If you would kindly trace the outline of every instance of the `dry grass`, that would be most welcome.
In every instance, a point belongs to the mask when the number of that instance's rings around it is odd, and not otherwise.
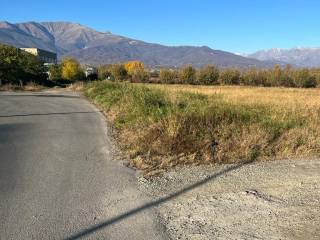
[[[76,91],[83,91],[85,86],[85,83],[81,81],[77,81],[77,82],[72,83],[67,86],[68,91],[69,90]]]
[[[28,83],[22,86],[10,84],[7,84],[0,86],[0,91],[40,91],[44,89],[45,87],[42,86],[34,83]]]
[[[155,172],[173,167],[180,164],[205,164],[238,162],[250,159],[257,160],[265,160],[277,158],[299,157],[319,154],[320,144],[320,89],[293,89],[271,88],[238,87],[210,87],[179,85],[130,84],[125,83],[97,82],[88,84],[84,90],[87,96],[104,109],[108,118],[114,125],[118,132],[119,141],[122,147],[131,157],[131,165],[147,172]]]
[[[212,95],[217,95],[222,96],[224,100],[230,103],[260,104],[269,104],[282,107],[289,108],[320,108],[320,88],[307,89],[299,88],[286,88],[264,87],[233,86],[206,86],[184,85],[179,84],[175,85],[165,84],[143,84],[146,86],[157,89],[163,90],[167,92],[176,92],[183,91],[195,93],[199,94]]]

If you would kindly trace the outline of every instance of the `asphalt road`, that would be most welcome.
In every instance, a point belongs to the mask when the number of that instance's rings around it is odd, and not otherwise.
[[[4,92],[0,93],[0,239],[7,240],[49,239],[166,239],[164,232],[149,204],[150,200],[139,191],[134,171],[123,166],[118,162],[113,160],[114,156],[114,151],[108,135],[103,116],[98,110],[83,98],[74,93],[58,92],[27,93],[12,93]]]

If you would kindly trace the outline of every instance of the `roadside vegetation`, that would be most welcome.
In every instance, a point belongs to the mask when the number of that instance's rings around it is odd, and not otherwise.
[[[37,84],[45,81],[46,77],[44,73],[44,67],[42,63],[34,56],[26,52],[16,48],[5,45],[0,45],[0,80],[2,84],[8,84],[18,86],[23,86],[24,84],[31,83]]]
[[[52,65],[46,66],[35,56],[18,48],[0,44],[0,90],[38,90],[45,87],[62,86],[79,81],[84,81],[86,78],[83,68],[78,61],[72,58],[66,58],[62,59],[61,63]]]
[[[320,69],[295,69],[288,66],[282,68],[276,65],[273,69],[261,70],[253,68],[245,70],[227,69],[219,69],[214,66],[207,66],[201,69],[194,69],[191,65],[178,69],[162,69],[158,71],[150,71],[140,61],[131,61],[124,64],[101,65],[98,69],[97,78],[108,81],[82,82],[90,79],[85,76],[83,67],[75,59],[65,58],[58,64],[45,69],[42,63],[33,55],[12,47],[0,45],[0,78],[2,85],[0,90],[38,90],[49,83],[54,83],[50,86],[69,84],[71,89],[84,91],[85,95],[105,111],[106,116],[116,129],[117,136],[123,149],[130,157],[132,166],[149,174],[154,174],[177,165],[227,163],[251,160],[261,160],[314,155],[320,153],[320,89],[316,88],[320,82]]]
[[[269,159],[294,157],[319,154],[320,144],[320,90],[243,87],[213,87],[182,85],[174,85],[138,84],[104,81],[88,83],[84,88],[85,94],[105,111],[107,117],[116,129],[118,139],[123,149],[131,157],[131,166],[143,170],[149,174],[154,174],[177,165],[196,164],[233,163],[248,160],[265,160]]]

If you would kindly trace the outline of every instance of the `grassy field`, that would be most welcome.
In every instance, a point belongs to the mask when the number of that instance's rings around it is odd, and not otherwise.
[[[320,144],[320,89],[296,89],[274,88],[207,86],[167,85],[120,83],[104,82],[95,82],[87,85],[84,90],[86,95],[90,98],[105,111],[107,117],[117,130],[117,135],[123,150],[130,155],[132,166],[152,174],[178,165],[193,164],[232,163],[250,160],[263,160],[316,155],[319,154]]]
[[[226,102],[233,103],[256,104],[270,104],[278,106],[284,106],[287,108],[306,107],[311,108],[315,107],[320,108],[320,88],[307,89],[299,88],[291,88],[259,87],[237,86],[205,86],[183,85],[149,84],[140,84],[145,86],[170,92],[177,92],[182,91],[195,93],[207,95],[221,95]]]

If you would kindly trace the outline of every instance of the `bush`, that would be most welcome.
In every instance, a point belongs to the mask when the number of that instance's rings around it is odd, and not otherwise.
[[[215,67],[211,65],[209,65],[199,70],[198,75],[197,82],[198,84],[209,85],[213,85],[218,83],[219,75],[219,70]]]

